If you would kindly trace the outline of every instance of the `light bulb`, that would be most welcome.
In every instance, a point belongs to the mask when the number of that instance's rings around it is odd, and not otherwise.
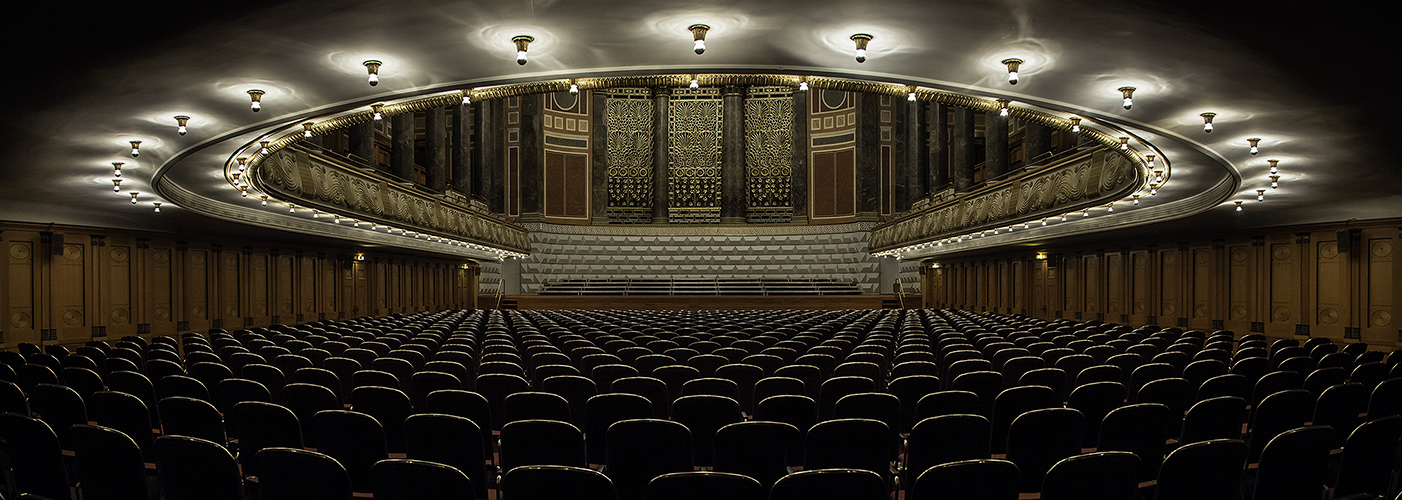
[[[572,82],[570,85],[569,92],[571,94],[577,94],[579,93],[579,89],[577,85],[577,84]]]
[[[1270,174],[1275,175],[1273,174],[1278,174],[1278,164],[1279,160],[1275,159],[1270,159],[1272,160],[1267,160],[1270,165]]]
[[[302,124],[304,127],[304,138],[310,138],[314,136],[312,130],[315,123],[309,121]]]
[[[698,55],[700,55],[704,53],[706,47],[705,45],[705,41],[701,39],[698,39],[694,41],[693,51]]]
[[[528,46],[534,39],[533,37],[526,35],[519,35],[512,38],[512,40],[517,50],[517,58],[516,60],[519,65],[525,65],[527,61],[527,54]]]
[[[1154,171],[1155,179],[1154,177],[1155,182],[1157,182],[1162,183],[1164,179],[1163,178],[1163,171],[1161,170],[1156,170]]]
[[[113,162],[112,164],[114,168],[114,177],[121,177],[122,173],[122,166],[125,164],[122,162]]]
[[[1000,117],[1007,117],[1009,114],[1009,101],[1005,99],[999,99],[1000,108],[999,113]]]
[[[138,140],[132,140],[134,141],[129,141],[132,147],[130,153],[133,158],[138,157],[140,152],[139,147],[142,141]]]
[[[1071,132],[1074,133],[1080,133],[1081,131],[1080,123],[1082,119],[1077,116],[1073,116],[1068,119],[1072,123]]]
[[[1127,136],[1121,136],[1119,139],[1120,142],[1119,149],[1123,151],[1128,149],[1128,142],[1130,138]]]
[[[374,86],[378,85],[379,82],[378,71],[382,64],[381,61],[375,60],[368,60],[363,62],[363,65],[368,69],[368,81],[369,85]]]
[[[153,204],[155,213],[160,213],[161,211],[161,207],[162,203],[158,202],[154,202]]]
[[[1107,209],[1107,213],[1113,213],[1114,211],[1114,210],[1113,206],[1108,206]]]
[[[1273,189],[1278,188],[1279,182],[1278,183],[1280,176],[1278,175],[1272,175],[1268,177],[1271,179],[1271,188]]]
[[[517,53],[516,62],[520,65],[525,65],[527,62],[527,51],[523,50],[518,50]]]
[[[1140,195],[1136,194],[1132,197],[1133,199],[1132,204],[1136,206],[1139,205],[1139,201]]]
[[[697,89],[699,88],[699,84],[698,80],[694,75],[690,81],[689,87],[692,89]]]
[[[182,136],[186,135],[188,130],[187,125],[190,116],[180,115],[174,117],[177,122],[177,133]]]
[[[1248,138],[1247,140],[1250,146],[1249,151],[1251,155],[1257,155],[1259,152],[1259,144],[1260,138]]]
[[[313,209],[312,218],[315,219],[319,218],[319,211]]]
[[[1158,186],[1154,184],[1151,184],[1150,195],[1152,196],[1156,196],[1157,192],[1157,188]]]
[[[120,192],[120,187],[121,179],[115,179],[113,180],[114,186],[113,191],[116,192]]]
[[[268,196],[263,194],[260,198],[260,205],[263,206],[267,206],[268,202]]]
[[[1041,220],[1041,224],[1042,226],[1046,226],[1048,221],[1045,218]]]
[[[462,104],[467,105],[471,104],[471,95],[470,91],[464,91],[463,94]]]
[[[1024,61],[1017,58],[1002,59],[1002,64],[1006,65],[1008,69],[1008,83],[1015,86],[1019,80],[1019,67]]]
[[[247,197],[247,187],[245,186],[239,186],[240,194],[241,197]]]
[[[253,112],[257,112],[261,110],[261,98],[265,93],[264,91],[255,89],[246,92],[250,95],[251,101],[251,109]]]
[[[295,214],[296,212],[296,206],[295,204],[291,204],[289,203],[288,205],[289,209],[289,213],[291,213]]]
[[[867,58],[867,49],[868,43],[874,38],[868,34],[854,34],[849,38],[854,41],[856,49],[855,52],[855,57],[858,63],[863,63]]]
[[[130,203],[134,205],[138,203],[138,192],[130,192]]]
[[[1243,202],[1239,201],[1235,201],[1235,207],[1236,205],[1235,211],[1240,212],[1244,211],[1243,210],[1243,205],[1242,207]]]
[[[809,87],[807,81],[805,80],[801,80],[798,89],[800,91],[807,91]]]
[[[1264,195],[1266,190],[1262,189],[1258,189],[1257,192],[1257,201],[1259,202],[1263,202],[1265,197]]]
[[[1090,211],[1088,208],[1083,211],[1083,217],[1089,217],[1090,215]]]
[[[917,100],[916,94],[913,91],[908,93],[907,101],[913,102]]]
[[[260,154],[265,156],[269,154],[268,147],[269,145],[269,141],[260,141]]]
[[[1127,87],[1120,87],[1118,90],[1122,93],[1123,101],[1123,108],[1128,110],[1132,107],[1133,103],[1132,96],[1133,98],[1133,92],[1137,89],[1134,87],[1125,86]]]
[[[381,121],[383,117],[382,114],[382,104],[372,104],[372,119],[376,121]]]

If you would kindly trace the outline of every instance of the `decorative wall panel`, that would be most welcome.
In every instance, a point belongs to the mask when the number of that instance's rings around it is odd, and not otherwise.
[[[612,89],[606,104],[607,142],[606,146],[608,199],[606,213],[610,223],[650,223],[653,194],[654,105],[649,89]]]
[[[678,88],[671,91],[668,114],[669,188],[669,221],[673,223],[719,223],[721,200],[721,136],[723,107],[719,88]]]
[[[807,144],[810,170],[808,174],[809,188],[808,196],[809,220],[815,223],[835,223],[853,221],[857,210],[856,145],[857,120],[856,93],[828,89],[809,94],[807,114],[809,144]]]
[[[748,205],[747,221],[754,223],[783,223],[792,220],[793,140],[793,100],[791,90],[784,87],[750,87],[745,103],[745,128],[746,186]]]
[[[544,148],[545,166],[543,178],[544,200],[544,216],[549,222],[570,223],[587,223],[590,219],[592,164],[591,153],[591,91],[583,91],[576,94],[558,92],[545,95],[544,124]]]

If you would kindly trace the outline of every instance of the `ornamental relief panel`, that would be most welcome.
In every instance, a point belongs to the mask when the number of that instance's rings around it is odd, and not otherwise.
[[[1002,224],[1015,223],[1062,213],[1077,207],[1099,203],[1121,196],[1138,181],[1137,171],[1126,157],[1102,150],[1029,174],[967,197],[962,197],[935,204],[897,220],[874,228],[869,249],[876,251],[987,228]]]
[[[332,210],[344,216],[361,217],[415,230],[439,232],[515,251],[529,252],[529,243],[525,230],[500,220],[476,206],[466,206],[445,201],[361,172],[349,166],[335,164],[323,158],[312,156],[306,151],[295,146],[277,152],[262,162],[255,170],[262,187],[283,198],[302,204]]]
[[[749,207],[791,207],[791,193],[793,150],[792,130],[794,113],[792,96],[785,93],[779,94],[781,89],[765,87],[749,88],[751,96],[745,99],[745,128],[746,182]],[[777,97],[769,97],[774,94],[781,95]]]

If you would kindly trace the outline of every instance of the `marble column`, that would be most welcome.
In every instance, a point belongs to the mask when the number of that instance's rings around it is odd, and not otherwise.
[[[1052,128],[1043,125],[1029,122],[1026,127],[1024,133],[1024,166],[1035,165],[1046,159],[1044,157],[1051,152]]]
[[[449,142],[452,153],[451,169],[452,186],[453,190],[464,195],[470,195],[474,188],[473,178],[474,156],[473,140],[474,126],[474,115],[472,105],[457,104],[452,106],[454,112],[452,118],[452,135]]]
[[[594,91],[590,93],[592,98],[591,107],[593,111],[591,119],[591,136],[593,147],[591,152],[593,167],[591,173],[591,219],[594,224],[607,224],[608,190],[607,127],[607,103],[608,93],[601,91]]]
[[[926,115],[927,103],[920,101],[908,101],[905,120],[906,126],[904,135],[905,147],[905,161],[898,164],[905,178],[905,187],[902,197],[898,199],[896,208],[898,212],[908,210],[912,203],[924,197],[929,191],[928,166],[927,168],[928,156],[926,152],[927,143],[924,139],[925,135]]]
[[[667,223],[669,219],[669,118],[669,92],[667,88],[656,88],[654,92],[654,151],[653,174],[653,202],[652,213],[653,223]]]
[[[543,150],[544,143],[543,124],[543,116],[544,100],[548,95],[521,96],[520,129],[519,133],[520,145],[519,159],[521,212],[524,221],[527,214],[542,216],[544,211],[543,174],[544,165]]]
[[[950,155],[949,112],[949,106],[942,103],[932,103],[927,113],[928,153],[927,173],[928,184],[927,195],[940,191],[946,188],[950,181],[949,161]]]
[[[441,194],[445,192],[447,187],[447,173],[446,126],[447,120],[445,107],[435,107],[425,111],[425,140],[424,157],[419,162],[426,167],[426,187],[435,194]]]
[[[953,110],[952,129],[950,134],[949,143],[951,148],[950,161],[951,175],[955,192],[960,193],[968,191],[973,187],[975,157],[974,146],[975,113],[972,109],[956,106]]]
[[[856,93],[857,99],[856,165],[857,187],[856,209],[859,220],[864,216],[872,218],[880,214],[881,175],[880,170],[879,103],[880,96],[873,93]]]
[[[414,112],[397,114],[391,117],[391,155],[390,174],[406,183],[415,183],[414,157],[415,147]]]
[[[793,209],[792,223],[806,223],[808,219],[807,205],[808,197],[808,157],[809,153],[808,124],[808,102],[810,91],[802,91],[793,93],[792,165],[791,202]]]
[[[744,223],[747,213],[746,172],[743,88],[738,86],[727,86],[723,89],[722,128],[722,158],[721,223]]]
[[[357,157],[364,161],[366,167],[373,169],[378,169],[374,156],[375,150],[375,142],[374,121],[373,120],[353,125],[348,130],[350,155]]]
[[[1008,132],[1008,117],[1000,116],[998,112],[987,112],[984,117],[985,129],[985,182],[1003,178],[1008,173],[1010,156]]]
[[[495,213],[504,213],[503,167],[504,149],[502,101],[498,99],[477,102],[472,105],[476,107],[473,115],[478,122],[477,130],[479,140],[474,163],[477,167],[474,171],[474,185],[477,196],[486,202],[489,210]]]

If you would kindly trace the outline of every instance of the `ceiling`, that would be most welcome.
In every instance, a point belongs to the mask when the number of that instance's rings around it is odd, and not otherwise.
[[[377,102],[493,84],[622,74],[755,72],[849,77],[955,91],[1063,114],[1080,114],[1105,130],[1122,130],[1153,143],[1174,167],[1174,182],[1156,197],[1159,213],[1128,234],[1230,230],[1402,216],[1396,160],[1383,152],[1398,130],[1392,117],[1399,104],[1368,85],[1386,85],[1396,71],[1372,62],[1367,50],[1385,44],[1381,18],[1326,5],[1296,12],[1265,1],[1235,3],[1164,0],[1160,2],[901,0],[873,3],[827,0],[647,2],[640,1],[257,1],[215,6],[168,1],[133,7],[104,5],[76,17],[55,2],[30,2],[17,15],[33,21],[9,34],[13,53],[5,82],[12,109],[0,119],[10,155],[0,165],[0,220],[289,241],[334,241],[463,254],[418,242],[406,243],[292,216],[239,197],[223,179],[223,166],[239,147],[270,131]],[[1169,203],[1206,192],[1224,181],[1230,188],[1200,210],[1175,211]],[[712,25],[705,55],[695,56],[687,26],[695,22]],[[866,63],[853,60],[851,33],[874,34]],[[512,35],[534,35],[528,65],[516,65]],[[1000,59],[1022,57],[1021,82],[1009,86]],[[1082,238],[1139,222],[1128,216],[1098,224]],[[363,60],[383,60],[378,87],[368,86]],[[1269,190],[1266,159],[1280,159],[1281,188]],[[110,163],[126,161],[121,193],[112,192]],[[1123,110],[1117,87],[1137,86],[1134,108]],[[262,112],[250,112],[247,89],[265,89]],[[175,134],[175,115],[191,115],[187,136]],[[1212,134],[1203,133],[1200,112],[1217,112]],[[202,201],[171,207],[177,190]],[[1261,137],[1261,155],[1248,155],[1248,137]],[[140,158],[129,157],[129,140],[142,140]],[[173,182],[156,195],[157,171]],[[1266,202],[1255,202],[1257,188],[1268,190]],[[139,191],[139,204],[131,205],[129,191]],[[1235,212],[1232,201],[1245,201],[1245,211]]]

